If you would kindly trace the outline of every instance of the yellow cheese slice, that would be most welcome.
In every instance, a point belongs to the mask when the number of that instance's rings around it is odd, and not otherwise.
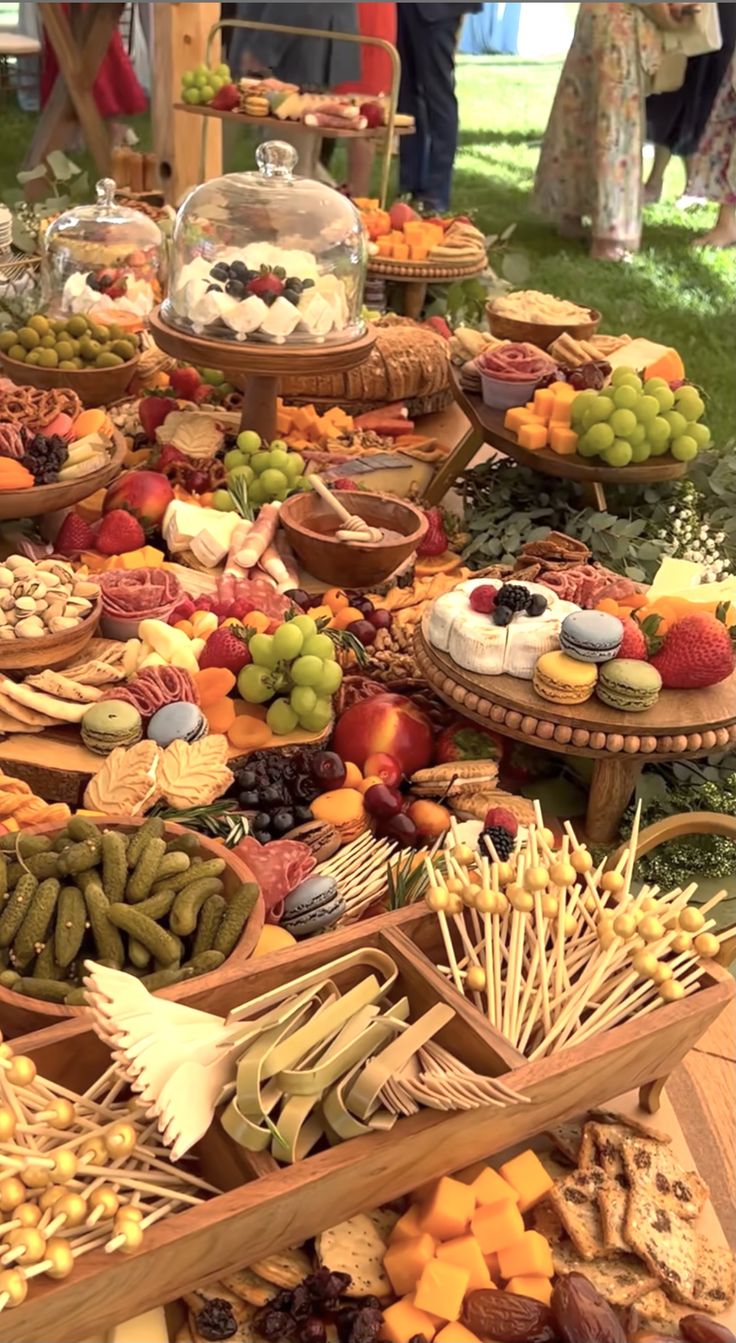
[[[681,588],[675,591],[668,592],[668,596],[684,598],[690,602],[701,605],[715,606],[721,602],[736,602],[736,576],[732,576],[717,582],[702,584],[695,588]]]
[[[651,341],[645,338],[636,338],[605,357],[612,368],[621,367],[631,368],[635,370],[644,369],[668,353],[669,347]]]
[[[666,557],[662,561],[649,590],[649,598],[678,595],[688,595],[689,590],[697,588],[701,583],[704,571],[704,566],[688,560],[670,557]]]
[[[151,1310],[130,1319],[116,1326],[108,1336],[107,1343],[169,1343],[169,1334],[163,1307],[156,1307]]]

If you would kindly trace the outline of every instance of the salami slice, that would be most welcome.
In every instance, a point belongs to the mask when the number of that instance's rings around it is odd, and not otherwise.
[[[103,695],[102,699],[121,699],[133,704],[139,711],[144,721],[150,719],[157,710],[170,703],[185,701],[197,704],[199,700],[197,688],[191,675],[185,670],[171,666],[143,668],[126,686],[113,686]]]
[[[145,567],[131,570],[115,570],[102,574],[99,579],[104,613],[113,618],[158,618],[169,613],[184,594],[176,574],[162,568]]]
[[[475,361],[476,367],[488,376],[500,381],[524,383],[538,381],[554,372],[557,366],[552,358],[535,346],[527,343],[511,343],[482,353]]]
[[[286,897],[315,867],[316,861],[308,846],[298,841],[285,839],[273,841],[264,846],[249,835],[239,843],[234,850],[250,868],[263,893],[266,910],[266,922],[271,924],[280,922],[283,911],[283,903]]]

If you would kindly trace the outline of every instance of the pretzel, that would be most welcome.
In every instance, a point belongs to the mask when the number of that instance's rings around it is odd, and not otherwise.
[[[34,431],[40,431],[62,412],[74,419],[80,414],[82,407],[81,400],[75,392],[68,388],[40,389],[29,387],[14,387],[0,391],[0,420],[10,424],[23,425]]]

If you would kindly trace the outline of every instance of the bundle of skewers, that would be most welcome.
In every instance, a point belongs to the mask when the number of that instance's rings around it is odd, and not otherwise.
[[[152,1123],[145,1118],[143,1107],[130,1101],[127,1085],[113,1065],[82,1095],[38,1075],[32,1058],[14,1053],[8,1043],[0,1043],[0,1310],[21,1305],[35,1276],[62,1279],[72,1274],[76,1259],[92,1251],[131,1253],[142,1246],[146,1228],[168,1215],[198,1204],[219,1190],[173,1164]]]
[[[663,892],[656,885],[643,885],[635,895],[631,889],[639,826],[638,810],[628,846],[613,867],[594,866],[593,858],[567,822],[561,847],[554,849],[554,835],[544,824],[537,804],[535,824],[517,835],[514,849],[507,861],[501,861],[488,835],[481,837],[484,850],[475,850],[461,841],[456,822],[443,851],[425,860],[428,883],[424,899],[437,918],[448,963],[438,967],[512,1045],[531,1060],[586,1042],[602,1031],[643,1016],[696,992],[708,967],[733,929],[716,933],[712,912],[728,894],[723,890],[701,905],[691,903],[697,883]]]

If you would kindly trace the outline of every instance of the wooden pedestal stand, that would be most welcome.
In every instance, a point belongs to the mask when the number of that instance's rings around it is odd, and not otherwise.
[[[242,428],[253,430],[268,442],[277,437],[277,403],[280,379],[288,373],[304,376],[346,371],[361,363],[368,357],[377,337],[371,328],[355,340],[343,343],[326,343],[322,345],[269,344],[252,341],[218,341],[185,333],[164,322],[158,307],[150,316],[150,330],[158,346],[174,358],[199,367],[215,368],[238,379],[246,378],[242,410]]]
[[[586,823],[586,838],[597,843],[611,842],[617,835],[621,818],[647,760],[696,758],[726,747],[736,739],[736,673],[720,684],[698,691],[664,690],[654,707],[642,713],[624,713],[611,708],[595,697],[577,706],[553,703],[536,695],[531,682],[506,675],[484,676],[464,670],[445,654],[431,647],[418,630],[414,647],[419,673],[444,700],[456,706],[467,717],[512,738],[557,754],[591,757],[595,762],[590,786]]]
[[[450,284],[461,279],[477,277],[483,273],[487,265],[485,255],[481,261],[453,265],[436,263],[429,260],[421,262],[400,261],[373,255],[368,262],[368,278],[379,278],[404,284],[404,316],[416,320],[420,319],[425,304],[427,289],[430,284]]]

